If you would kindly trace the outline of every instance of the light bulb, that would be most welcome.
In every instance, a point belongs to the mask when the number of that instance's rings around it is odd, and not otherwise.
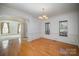
[[[42,19],[44,18],[40,16],[37,18]]]
[[[45,15],[41,16],[45,18],[47,16]]]
[[[48,19],[48,17],[45,17],[45,19]]]

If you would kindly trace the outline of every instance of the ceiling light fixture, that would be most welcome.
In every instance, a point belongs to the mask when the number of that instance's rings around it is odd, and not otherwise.
[[[41,12],[42,12],[41,16],[38,17],[38,19],[45,20],[49,19],[48,18],[47,14],[46,16],[46,12],[45,8],[42,8]]]

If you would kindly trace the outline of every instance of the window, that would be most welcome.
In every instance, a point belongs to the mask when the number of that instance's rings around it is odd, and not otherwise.
[[[21,24],[18,24],[18,33],[21,33]]]
[[[68,35],[68,21],[66,20],[62,21],[59,21],[59,35],[62,36],[67,37]]]
[[[50,26],[49,28],[50,24],[48,21],[46,24],[45,22],[45,34],[49,35],[50,33]]]
[[[1,21],[0,23],[0,35],[1,33]]]
[[[9,23],[5,22],[1,23],[1,33],[4,34],[8,34],[9,32]]]

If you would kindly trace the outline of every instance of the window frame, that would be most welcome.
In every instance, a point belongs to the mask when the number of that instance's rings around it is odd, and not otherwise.
[[[22,32],[19,32],[19,27],[21,26],[20,22],[18,25],[17,32],[19,34]]]
[[[10,33],[9,22],[1,22],[1,34],[9,34]],[[8,33],[3,33],[3,29],[4,23],[6,23],[8,27]]]

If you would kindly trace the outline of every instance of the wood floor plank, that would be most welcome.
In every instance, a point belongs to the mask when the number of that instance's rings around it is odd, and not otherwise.
[[[20,45],[18,42],[18,40],[15,40],[9,41],[9,45],[8,45],[7,49],[2,50],[4,51],[4,54],[2,54],[3,55],[5,55],[12,56],[10,55],[15,56],[67,56],[65,55],[72,56],[79,56],[79,48],[77,46],[65,43],[53,40],[42,38],[34,40],[30,42],[27,41],[27,37],[26,39],[23,40],[23,38]],[[0,54],[1,55],[1,53]]]

